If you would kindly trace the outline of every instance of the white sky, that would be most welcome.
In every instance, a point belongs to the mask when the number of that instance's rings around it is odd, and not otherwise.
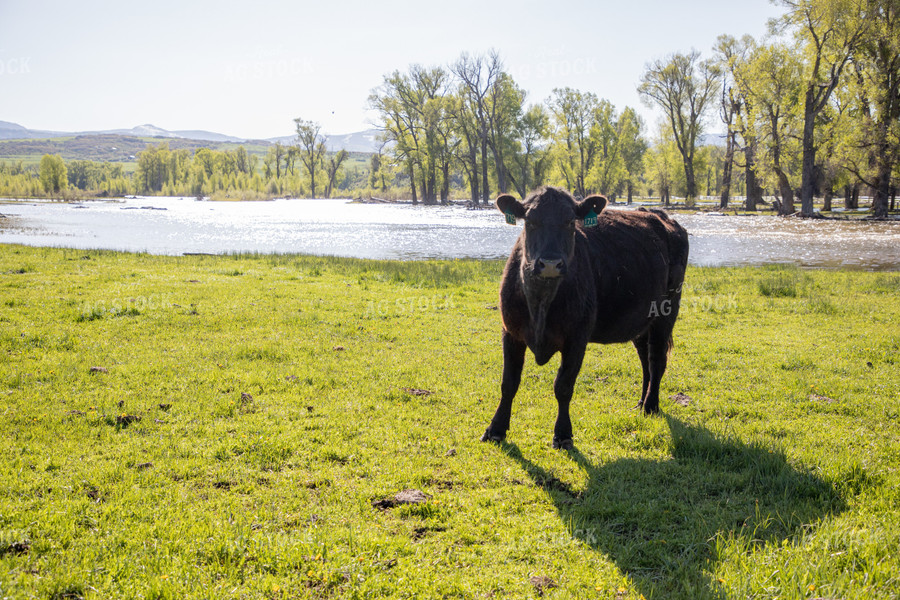
[[[572,86],[610,100],[617,108],[636,107],[651,127],[659,115],[639,102],[636,87],[647,63],[674,52],[696,48],[708,57],[718,34],[764,36],[767,20],[782,11],[765,0],[657,0],[501,2],[470,0],[439,2],[402,0],[226,1],[153,0],[142,2],[0,0],[0,118],[29,128],[69,131],[127,128],[148,122],[168,130],[201,129],[253,139],[293,134],[295,117],[321,122],[326,133],[337,134],[367,129],[375,116],[366,111],[367,95],[393,70],[405,71],[410,64],[447,65],[465,51],[475,55],[496,48],[519,85],[528,91],[527,103],[543,102],[555,87]]]

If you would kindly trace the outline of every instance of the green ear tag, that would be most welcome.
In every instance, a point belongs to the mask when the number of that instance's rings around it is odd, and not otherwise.
[[[592,208],[591,211],[584,217],[583,222],[584,227],[594,227],[598,225],[597,218],[597,214]]]
[[[511,225],[516,225],[517,223],[517,219],[515,215],[513,213],[509,212],[504,212],[506,220],[506,224],[507,223]]]

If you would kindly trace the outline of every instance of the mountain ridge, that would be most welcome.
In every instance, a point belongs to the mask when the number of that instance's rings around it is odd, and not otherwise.
[[[14,122],[0,121],[0,140],[37,140],[90,135],[119,135],[139,137],[151,137],[164,139],[176,139],[223,143],[270,143],[294,144],[295,136],[284,136],[269,138],[244,138],[203,130],[168,130],[148,123],[127,129],[118,129],[71,132],[31,129]],[[373,153],[379,151],[378,134],[377,128],[353,133],[326,136],[326,146],[329,151],[334,152],[343,149],[349,152],[358,152]]]

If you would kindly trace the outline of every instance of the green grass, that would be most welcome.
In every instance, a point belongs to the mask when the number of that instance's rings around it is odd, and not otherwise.
[[[900,587],[900,370],[900,277],[891,273],[803,271],[785,267],[689,270],[675,348],[663,386],[662,417],[645,418],[633,411],[641,381],[637,356],[630,346],[591,346],[576,386],[572,415],[577,452],[552,451],[550,444],[556,407],[551,388],[558,357],[541,369],[528,360],[505,445],[478,442],[498,400],[501,362],[497,289],[502,263],[466,261],[400,263],[297,256],[169,257],[0,245],[0,597],[25,598],[521,598],[871,598],[897,598]],[[425,504],[377,508],[372,503],[412,487],[431,496]]]

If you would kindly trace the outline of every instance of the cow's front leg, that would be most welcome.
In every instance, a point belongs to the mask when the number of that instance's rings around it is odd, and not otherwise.
[[[504,440],[509,427],[512,402],[520,385],[526,348],[526,343],[515,340],[507,331],[503,331],[503,354],[504,362],[501,386],[501,400],[492,420],[481,439],[483,441],[492,441],[499,442]]]
[[[562,352],[561,363],[554,384],[554,391],[558,404],[558,415],[554,429],[553,448],[569,450],[574,448],[569,408],[574,389],[575,382],[580,371],[585,353],[586,344],[579,344]]]

